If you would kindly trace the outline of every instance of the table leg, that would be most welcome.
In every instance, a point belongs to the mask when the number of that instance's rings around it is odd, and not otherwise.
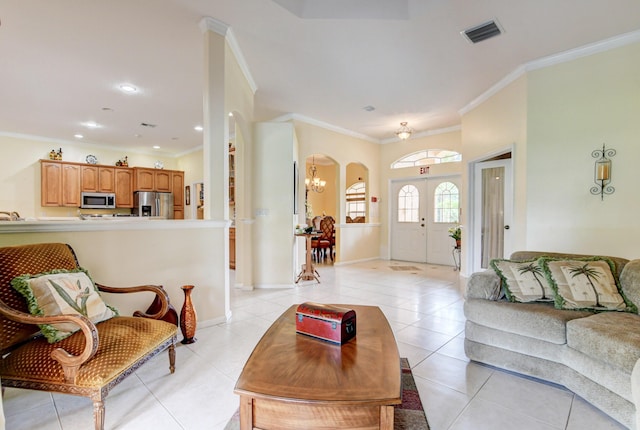
[[[240,430],[253,430],[253,399],[248,396],[240,396],[240,410],[239,414],[240,422]]]
[[[380,430],[394,430],[394,406],[380,406]]]

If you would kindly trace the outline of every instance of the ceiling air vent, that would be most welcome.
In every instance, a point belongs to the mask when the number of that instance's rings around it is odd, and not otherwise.
[[[471,42],[475,44],[479,42],[499,35],[503,33],[503,32],[499,24],[494,20],[492,20],[479,25],[468,29],[460,33]]]

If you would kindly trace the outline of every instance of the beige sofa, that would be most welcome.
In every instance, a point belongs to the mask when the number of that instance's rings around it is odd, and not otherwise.
[[[469,359],[563,385],[627,427],[640,430],[640,415],[636,411],[636,404],[640,404],[640,315],[626,312],[600,312],[556,309],[552,303],[512,303],[503,298],[500,278],[493,269],[471,274],[466,287],[464,310],[467,319],[465,334],[465,351]],[[630,261],[621,258],[609,257],[615,264],[624,295],[633,303],[640,307],[640,259]],[[530,260],[541,256],[558,257],[586,257],[580,255],[534,252],[515,252],[510,260]]]

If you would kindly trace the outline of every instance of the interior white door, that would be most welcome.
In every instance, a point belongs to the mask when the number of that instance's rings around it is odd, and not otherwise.
[[[426,205],[427,187],[426,178],[421,180],[401,181],[395,181],[391,183],[391,203],[390,226],[391,259],[427,263],[427,232],[426,223],[427,209]]]
[[[488,268],[490,259],[508,257],[511,253],[511,233],[513,191],[512,178],[512,159],[502,159],[478,163],[475,165],[474,182],[473,266],[474,271]]]

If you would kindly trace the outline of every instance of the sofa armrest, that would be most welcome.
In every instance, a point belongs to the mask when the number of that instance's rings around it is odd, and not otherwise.
[[[51,357],[60,363],[64,373],[67,383],[73,384],[78,370],[82,365],[95,355],[97,351],[99,343],[98,332],[96,327],[90,319],[82,315],[75,315],[67,314],[51,316],[37,316],[18,311],[8,306],[0,299],[0,314],[10,320],[26,324],[74,323],[80,328],[85,338],[85,343],[83,351],[79,355],[74,355],[61,348],[56,348],[51,353]]]
[[[628,299],[637,306],[640,311],[640,259],[636,259],[630,261],[624,266],[620,275],[620,282],[623,292]]]
[[[120,294],[142,292],[153,292],[156,296],[153,302],[158,304],[158,307],[154,309],[156,312],[152,314],[140,311],[135,311],[134,316],[161,320],[171,308],[169,298],[162,286],[158,285],[144,285],[128,287],[113,287],[95,283],[96,287],[101,291],[108,293]]]
[[[632,371],[631,378],[631,385],[632,399],[634,404],[636,408],[635,421],[635,429],[640,430],[640,360],[638,360],[635,365]]]
[[[501,280],[494,270],[490,269],[483,271],[473,273],[468,280],[465,291],[465,299],[484,299],[496,301],[500,298],[501,292]]]

